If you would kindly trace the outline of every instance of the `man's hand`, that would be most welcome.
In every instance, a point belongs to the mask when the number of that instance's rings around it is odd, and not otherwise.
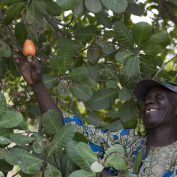
[[[33,61],[32,62],[28,62],[27,59],[21,58],[17,59],[16,58],[16,62],[26,82],[31,86],[36,85],[34,84],[40,83],[42,82],[41,67],[39,61],[37,59],[33,59]]]
[[[45,85],[42,80],[41,69],[41,67],[39,62],[37,59],[33,59],[32,62],[30,62],[26,59],[22,58],[19,58],[15,60],[25,80],[31,87],[33,91],[39,105],[42,114],[43,113],[44,113],[51,109],[55,110],[56,111],[59,113],[59,124],[62,125],[63,125],[63,115],[61,111],[52,99]]]

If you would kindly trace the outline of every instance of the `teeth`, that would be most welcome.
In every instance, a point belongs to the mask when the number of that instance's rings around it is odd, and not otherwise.
[[[153,112],[157,111],[157,109],[149,109],[151,110],[146,110],[146,113]]]

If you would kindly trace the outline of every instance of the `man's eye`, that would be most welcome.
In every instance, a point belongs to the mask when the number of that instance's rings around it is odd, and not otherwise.
[[[163,99],[165,97],[163,95],[159,95],[158,94],[157,99]]]

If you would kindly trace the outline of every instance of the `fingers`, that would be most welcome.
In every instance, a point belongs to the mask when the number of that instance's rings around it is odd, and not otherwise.
[[[41,66],[38,60],[36,59],[38,58],[34,58],[32,62],[33,68],[37,74],[41,74]]]
[[[15,61],[17,64],[24,64],[22,63],[27,62],[27,60],[23,58],[16,58]]]
[[[20,69],[21,71],[24,67],[24,66],[28,65],[28,61],[26,59],[22,58],[17,58],[16,57],[15,62]]]
[[[29,69],[30,67],[32,72],[33,71],[37,74],[41,74],[41,67],[40,62],[37,60],[38,59],[33,57],[32,61],[30,62],[25,58],[19,58],[15,59],[15,61],[22,72],[28,68]]]

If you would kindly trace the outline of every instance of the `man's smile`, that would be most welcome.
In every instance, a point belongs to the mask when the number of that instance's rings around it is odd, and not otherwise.
[[[145,108],[145,113],[147,114],[152,112],[156,112],[160,109],[153,107],[149,107]]]
[[[146,110],[146,113],[155,112],[159,110],[156,109],[149,109],[151,110]]]

